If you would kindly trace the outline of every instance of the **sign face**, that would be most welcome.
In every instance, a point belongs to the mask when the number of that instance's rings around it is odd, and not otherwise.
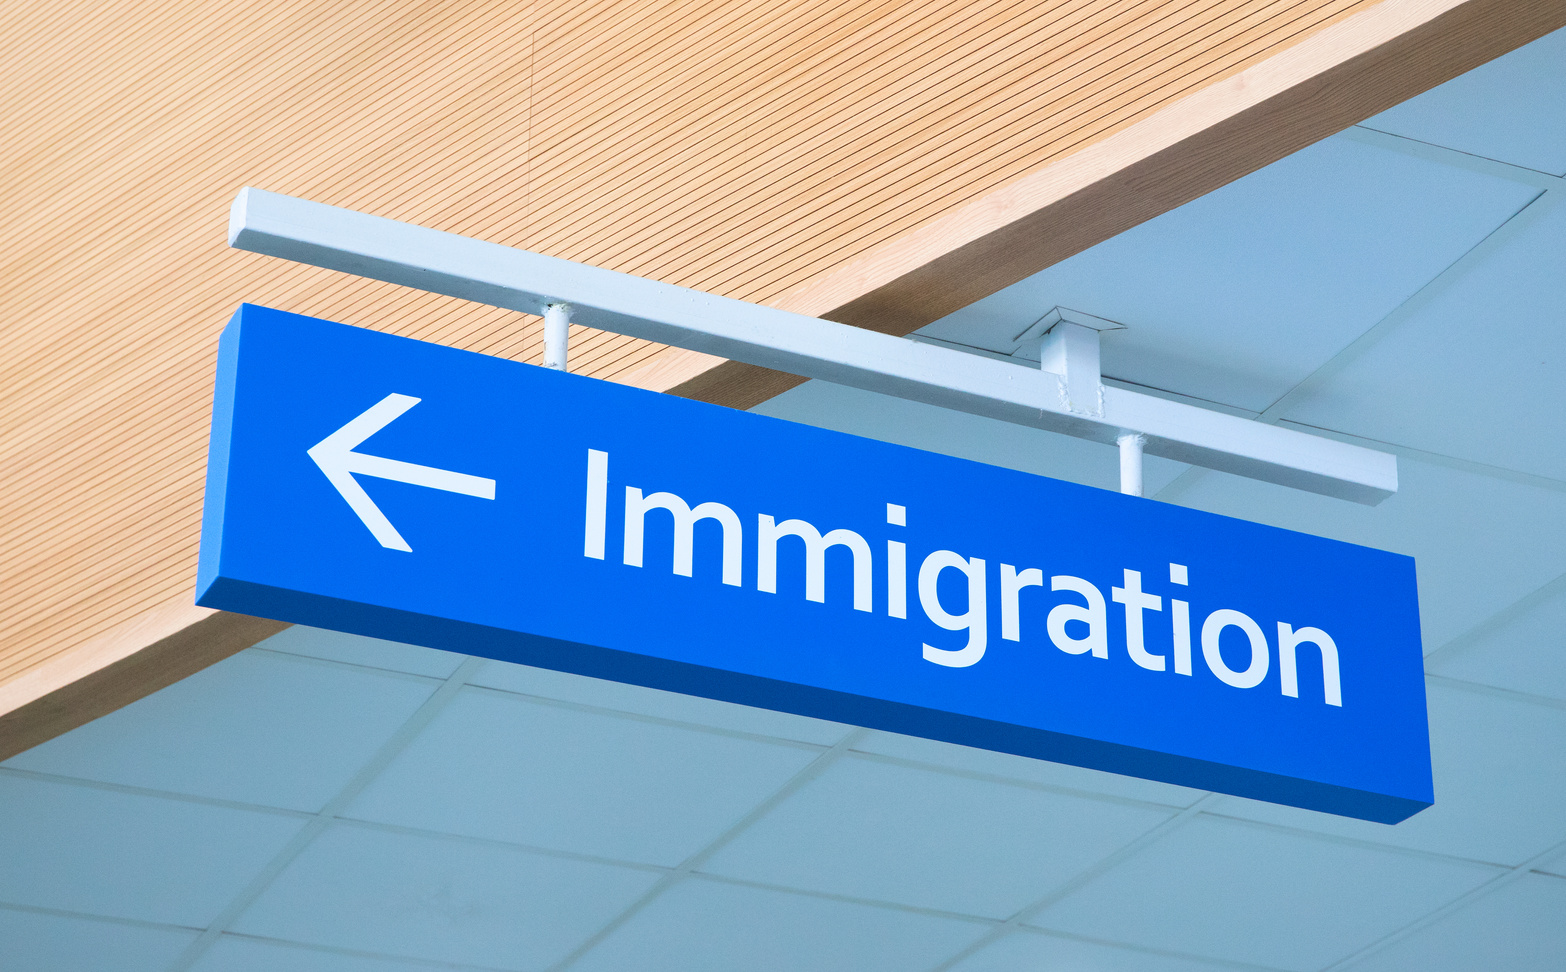
[[[197,598],[200,605],[665,689],[1379,821],[1397,822],[1433,803],[1413,560],[1389,553],[249,305],[235,315],[221,341]]]

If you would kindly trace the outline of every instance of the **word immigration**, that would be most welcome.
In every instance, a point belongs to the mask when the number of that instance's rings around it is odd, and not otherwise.
[[[249,305],[230,321],[220,345],[197,600],[206,606],[810,716],[1384,822],[1402,820],[1433,802],[1413,561],[1399,555]]]
[[[945,630],[966,632],[967,642],[958,650],[922,644],[923,660],[948,667],[969,667],[984,658],[989,642],[989,572],[984,559],[936,549],[923,558],[917,572],[918,603],[927,619]],[[784,538],[798,538],[803,562],[803,595],[808,601],[825,602],[827,551],[842,547],[850,573],[852,609],[873,612],[873,549],[860,533],[841,527],[825,533],[803,519],[778,520],[765,512],[756,517],[754,582],[757,590],[777,593],[779,548]],[[648,513],[656,509],[670,513],[673,573],[692,577],[696,528],[699,521],[712,520],[718,531],[722,584],[743,587],[744,530],[740,517],[727,505],[709,500],[694,507],[670,491],[645,494],[639,487],[625,486],[623,564],[643,567]],[[1140,571],[1124,568],[1123,585],[1111,587],[1111,598],[1124,607],[1124,648],[1130,660],[1143,669],[1162,673],[1170,666],[1180,675],[1193,675],[1189,601],[1170,597],[1170,654],[1154,653],[1148,649],[1144,613],[1163,611],[1163,597],[1143,591]],[[1223,684],[1242,689],[1256,688],[1267,677],[1271,658],[1266,634],[1257,622],[1240,611],[1220,607],[1201,624],[1200,647],[1207,667]],[[1083,603],[1063,602],[1049,609],[1044,627],[1053,646],[1068,654],[1109,659],[1108,614],[1104,592],[1089,579],[1057,573],[1049,577],[1049,591],[1072,594]],[[1325,631],[1276,622],[1281,694],[1298,698],[1298,646],[1307,643],[1319,651],[1324,703],[1342,706],[1337,644]],[[584,556],[604,560],[608,512],[608,453],[588,450]],[[1021,642],[1023,590],[1046,585],[1043,569],[998,565],[1001,638]],[[907,544],[900,539],[886,539],[884,612],[891,618],[907,619]],[[1231,669],[1223,657],[1221,635],[1231,626],[1244,634],[1247,663],[1242,671]],[[954,614],[940,597],[942,571],[950,569],[958,575],[963,611]],[[888,502],[886,524],[906,527],[907,508]],[[1189,585],[1187,565],[1169,563],[1170,585]]]

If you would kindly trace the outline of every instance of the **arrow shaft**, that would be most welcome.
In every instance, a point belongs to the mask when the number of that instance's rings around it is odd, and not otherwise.
[[[356,453],[348,453],[346,467],[348,472],[487,499],[495,499],[495,480],[407,462]]]

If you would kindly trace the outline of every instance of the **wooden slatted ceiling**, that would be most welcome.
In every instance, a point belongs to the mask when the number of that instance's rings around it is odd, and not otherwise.
[[[677,29],[651,37],[635,17],[558,56],[543,42],[535,96],[537,110],[531,244],[561,255],[764,301],[847,255],[899,234],[951,204],[953,197],[983,192],[1075,147],[1114,132],[1192,89],[1252,62],[1276,46],[1368,4],[1349,0],[1301,4],[1295,0],[1200,0],[1188,3],[1116,2],[911,7],[905,4],[865,5],[846,17],[816,2],[785,3],[752,21],[749,41],[710,58],[711,38]],[[586,202],[624,214],[622,231],[606,237],[579,219]],[[583,84],[602,85],[605,96],[584,113],[570,110]],[[706,249],[691,251],[684,226],[701,225]],[[767,130],[766,140],[735,139],[732,132]],[[670,3],[667,15],[677,22],[681,6]],[[637,47],[651,56],[624,60]]]
[[[240,185],[254,185],[753,300],[842,288],[843,267],[905,238],[997,189],[1125,130],[1167,105],[1299,44],[1375,0],[949,0],[912,4],[875,0],[587,0],[302,3],[297,0],[172,0],[166,3],[41,0],[0,5],[0,327],[0,695],[114,626],[181,653],[193,575],[215,334],[243,299],[518,359],[538,359],[537,319],[226,250],[226,207]],[[664,388],[711,364],[611,335],[576,333],[574,370]],[[1412,8],[1444,0],[1394,0]]]

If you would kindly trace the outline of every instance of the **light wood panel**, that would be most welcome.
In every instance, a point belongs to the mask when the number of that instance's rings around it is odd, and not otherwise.
[[[60,1],[0,4],[0,188],[0,714],[0,755],[108,711],[274,630],[256,619],[190,613],[215,334],[242,299],[528,361],[540,356],[537,319],[226,250],[224,218],[234,191],[253,185],[901,333],[1537,35],[1560,21],[1564,0],[1448,3],[1407,0],[944,0],[914,5],[872,0],[586,0],[301,3],[296,0],[172,0],[162,3]],[[743,407],[789,386],[790,377],[576,329],[575,370]]]

